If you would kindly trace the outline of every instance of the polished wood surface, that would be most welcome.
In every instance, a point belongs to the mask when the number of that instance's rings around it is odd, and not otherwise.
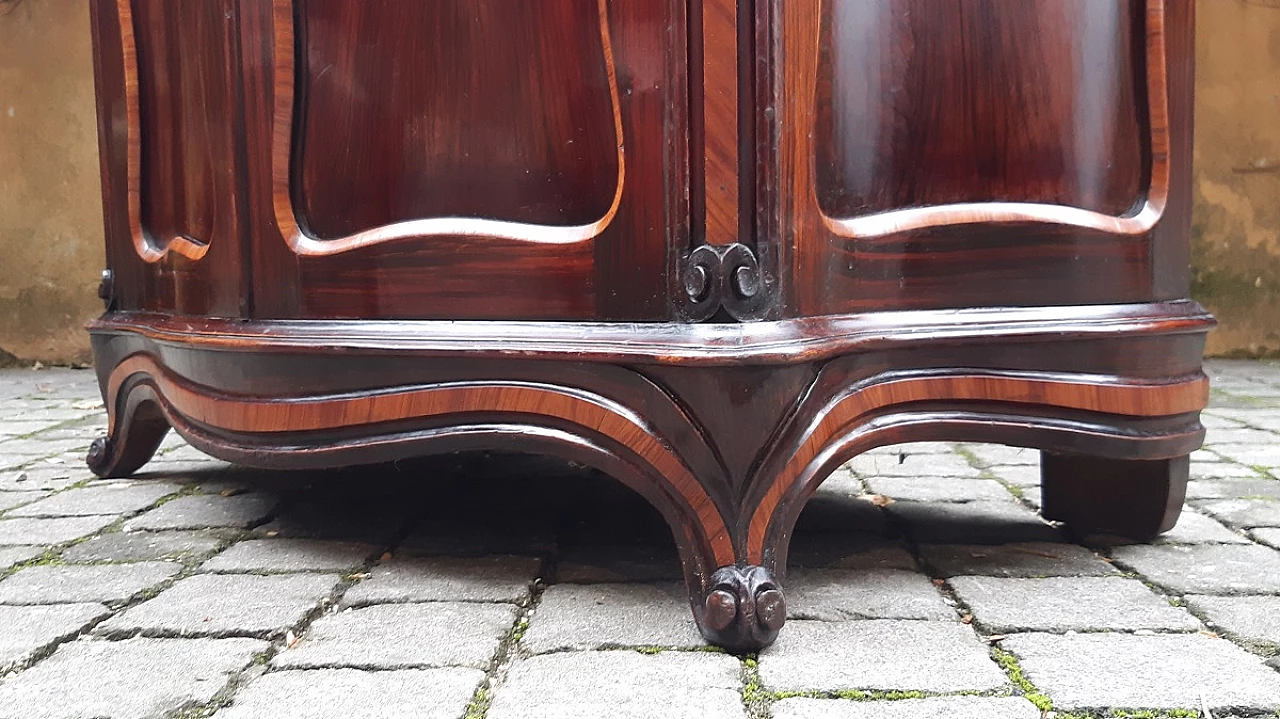
[[[1176,520],[1208,390],[1200,359],[1212,318],[1187,297],[1194,16],[1191,0],[392,0],[211,0],[190,5],[155,0],[92,0],[107,260],[102,292],[109,311],[89,327],[111,426],[88,457],[97,474],[125,477],[146,463],[170,426],[198,448],[228,460],[269,469],[325,467],[490,448],[546,453],[596,467],[640,493],[664,515],[680,548],[693,616],[707,640],[739,652],[773,642],[785,620],[788,539],[807,500],[834,468],[873,446],[912,441],[996,442],[1044,450],[1044,514],[1079,530],[1154,536]]]

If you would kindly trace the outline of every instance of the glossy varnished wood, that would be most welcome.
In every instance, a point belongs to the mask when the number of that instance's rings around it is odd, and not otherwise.
[[[1043,450],[1044,515],[1077,531],[1153,536],[1176,521],[1208,391],[1200,358],[1212,318],[1187,297],[1193,13],[1191,0],[436,0],[212,0],[189,6],[155,0],[92,0],[108,273],[103,289],[109,312],[89,326],[110,425],[88,456],[97,474],[123,477],[143,466],[171,426],[196,447],[230,461],[265,468],[318,468],[493,447],[549,454],[596,467],[640,493],[664,515],[679,547],[693,615],[706,640],[740,652],[772,643],[787,617],[784,580],[790,535],[806,502],[835,467],[873,446],[914,441],[995,442]]]

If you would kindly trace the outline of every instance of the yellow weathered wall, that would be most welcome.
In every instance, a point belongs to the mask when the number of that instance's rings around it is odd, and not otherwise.
[[[82,322],[101,311],[95,291],[103,261],[91,60],[87,0],[0,0],[0,350],[27,360],[84,362],[89,357]],[[1222,326],[1209,339],[1210,354],[1280,354],[1280,0],[1198,0],[1195,177],[1195,208],[1193,222],[1194,295],[1218,315]]]
[[[1199,0],[1197,27],[1197,73],[1195,127],[1195,203],[1193,215],[1193,295],[1216,314],[1221,326],[1209,338],[1208,350],[1211,354],[1280,355],[1280,0]]]
[[[0,350],[27,360],[82,362],[88,361],[87,337],[81,325],[102,310],[95,293],[103,261],[99,174],[88,8],[87,0],[26,0],[0,4]]]

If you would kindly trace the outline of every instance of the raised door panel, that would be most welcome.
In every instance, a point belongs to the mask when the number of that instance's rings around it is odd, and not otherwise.
[[[244,21],[251,195],[254,199],[255,314],[270,317],[512,318],[543,319],[662,319],[668,315],[667,286],[673,241],[689,233],[682,205],[687,162],[678,150],[687,105],[680,45],[671,43],[683,19],[680,3],[637,0],[553,0],[513,3],[506,0],[387,0],[277,0],[252,3]]]
[[[779,120],[782,221],[792,258],[791,310],[805,314],[912,308],[1093,303],[1139,301],[1178,291],[1178,269],[1158,257],[1164,246],[1185,243],[1186,219],[1181,206],[1189,151],[1188,82],[1190,3],[1177,0],[792,0],[776,3],[773,19],[781,28],[783,62],[774,67]]]
[[[212,0],[181,7],[163,0],[94,0],[93,12],[108,261],[115,276],[113,305],[119,309],[235,317],[245,313],[242,285],[244,270],[236,136],[239,107],[234,0]]]

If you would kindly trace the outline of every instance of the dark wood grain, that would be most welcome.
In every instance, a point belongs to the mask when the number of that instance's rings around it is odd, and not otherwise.
[[[548,454],[592,466],[634,488],[663,514],[679,547],[692,613],[705,639],[734,651],[755,651],[773,641],[786,618],[785,575],[789,539],[806,501],[838,466],[871,447],[914,441],[995,442],[1043,450],[1044,515],[1088,531],[1154,536],[1176,519],[1209,388],[1200,363],[1212,318],[1187,297],[1193,16],[1191,0],[542,0],[517,4],[500,0],[214,0],[190,5],[152,0],[92,0],[107,258],[106,315],[89,325],[110,428],[87,458],[98,475],[126,476],[145,464],[171,426],[196,448],[230,461],[268,469],[328,467],[491,448]]]

